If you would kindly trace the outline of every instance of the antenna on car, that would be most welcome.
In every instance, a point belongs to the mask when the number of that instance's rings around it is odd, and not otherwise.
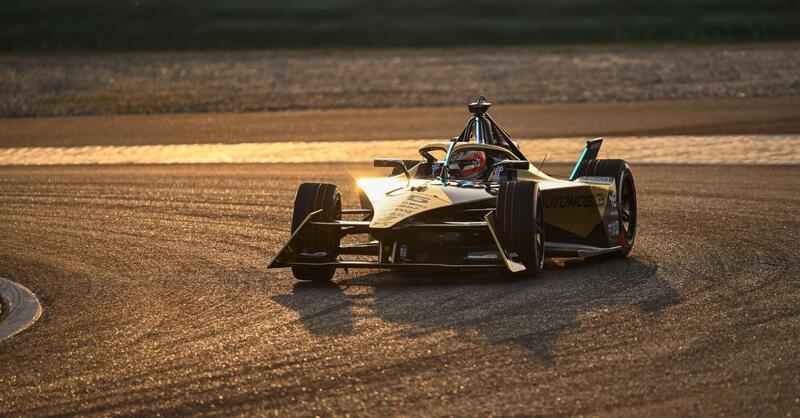
[[[541,163],[540,162],[539,170],[541,173],[542,169],[542,168],[548,155],[547,153],[546,153]]]
[[[485,97],[481,95],[478,100],[468,105],[468,109],[473,115],[477,117],[482,117],[492,104],[490,102],[486,101]]]

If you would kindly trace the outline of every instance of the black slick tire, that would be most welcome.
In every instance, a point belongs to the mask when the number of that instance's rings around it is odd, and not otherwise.
[[[508,253],[516,253],[517,258],[526,268],[524,275],[535,276],[543,268],[544,260],[544,226],[542,197],[538,186],[535,182],[525,181],[510,181],[501,183],[497,197],[495,217],[498,238]]]
[[[627,162],[620,159],[597,159],[584,162],[577,171],[577,176],[586,176],[609,177],[614,178],[617,191],[616,195],[619,220],[619,234],[618,239],[621,255],[626,256],[630,253],[635,242],[637,217],[636,192],[633,174]]]
[[[341,197],[335,185],[322,183],[304,183],[299,188],[295,198],[292,222],[292,232],[294,233],[308,215],[322,208],[322,214],[315,220],[326,221],[341,220]],[[335,261],[338,256],[338,251],[340,243],[340,237],[335,228],[320,226],[309,226],[302,229],[299,243],[305,252],[311,253],[320,252],[327,253],[323,261]],[[297,280],[321,281],[329,281],[333,278],[336,268],[332,266],[324,266],[303,265],[301,266],[292,266],[292,273]]]

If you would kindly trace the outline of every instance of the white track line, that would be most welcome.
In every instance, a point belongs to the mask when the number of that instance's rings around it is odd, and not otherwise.
[[[42,309],[40,304],[34,293],[17,283],[0,277],[0,294],[4,301],[3,312],[0,312],[3,318],[0,322],[0,341],[11,337],[24,330],[34,323],[42,315]]]

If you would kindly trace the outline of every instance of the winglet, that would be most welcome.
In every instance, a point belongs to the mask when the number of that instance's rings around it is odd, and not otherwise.
[[[297,248],[293,248],[292,244],[296,243],[296,239],[308,222],[317,215],[323,212],[323,208],[310,213],[306,217],[292,234],[287,242],[273,258],[268,265],[267,268],[276,268],[285,267],[287,266],[283,263],[292,257]]]
[[[583,151],[581,155],[575,165],[568,179],[569,181],[573,181],[576,177],[577,172],[579,168],[584,161],[592,160],[596,158],[599,152],[600,148],[602,144],[603,138],[596,138],[594,139],[587,140],[586,146]]]
[[[526,267],[521,263],[511,260],[506,254],[505,250],[501,244],[499,239],[495,231],[494,218],[494,210],[485,216],[484,219],[498,249],[498,251],[505,264],[507,268],[510,272],[515,273],[520,272],[526,270]]]

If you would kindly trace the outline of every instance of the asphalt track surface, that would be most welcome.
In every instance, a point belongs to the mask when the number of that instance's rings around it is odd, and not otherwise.
[[[370,171],[369,167],[337,164],[1,167],[0,174],[0,274],[35,291],[47,313],[30,329],[0,344],[0,415],[191,414],[227,415],[266,413],[304,415],[336,413],[438,415],[691,415],[774,416],[800,413],[800,226],[799,167],[634,166],[639,196],[639,237],[631,258],[567,259],[551,261],[537,279],[509,280],[492,273],[476,276],[355,271],[337,276],[332,284],[296,283],[287,270],[265,270],[266,263],[287,237],[294,191],[301,181],[327,181],[339,184],[348,204],[356,204],[351,176]]]

